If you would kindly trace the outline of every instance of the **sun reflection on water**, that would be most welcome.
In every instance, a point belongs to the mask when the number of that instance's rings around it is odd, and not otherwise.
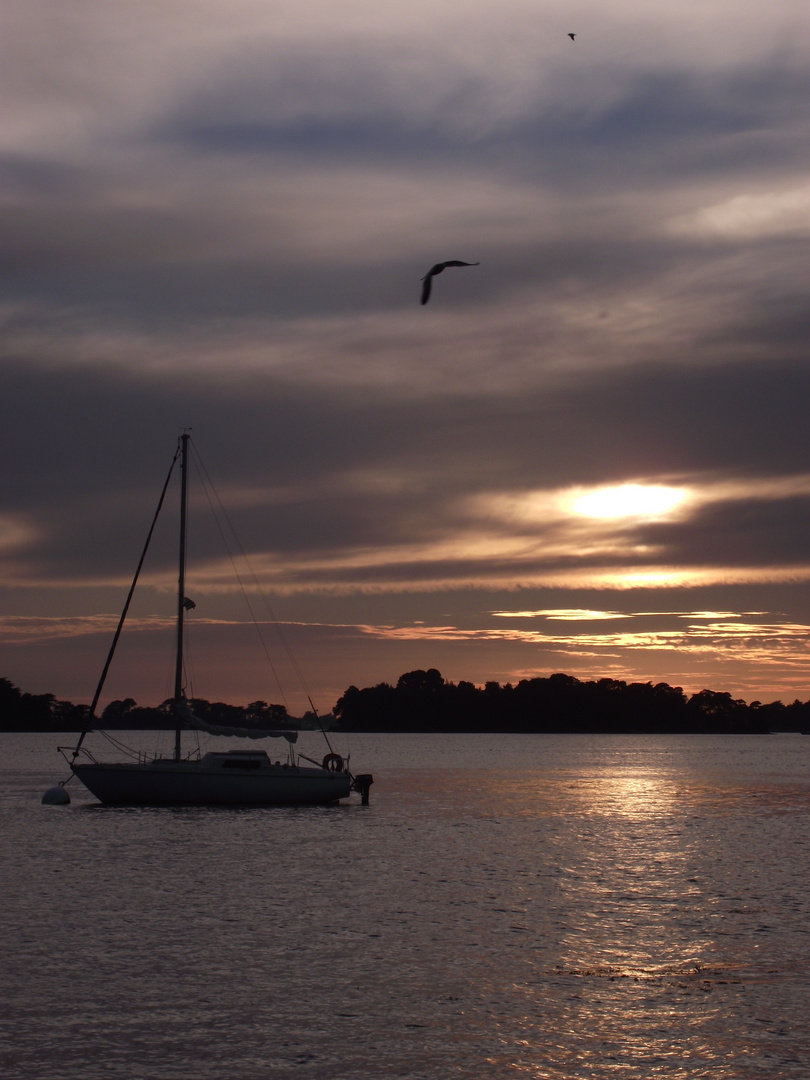
[[[738,1060],[741,1050],[716,1034],[728,1027],[728,1009],[742,1008],[747,986],[776,976],[749,946],[741,951],[728,939],[728,922],[751,917],[750,909],[738,912],[708,884],[708,868],[725,854],[706,824],[707,815],[726,817],[752,796],[742,786],[726,787],[710,775],[695,775],[664,756],[652,761],[594,763],[590,768],[466,774],[462,803],[491,828],[494,847],[482,846],[478,872],[486,903],[477,916],[482,940],[500,941],[511,978],[507,987],[496,969],[476,968],[479,991],[489,1003],[478,1016],[483,1030],[496,1031],[504,1050],[487,1058],[491,1076],[503,1071],[550,1080],[569,1077],[737,1075],[724,1070],[729,1057]],[[507,851],[512,874],[500,882],[498,845],[506,821],[519,831],[524,843]],[[514,955],[514,938],[520,942],[520,961]]]

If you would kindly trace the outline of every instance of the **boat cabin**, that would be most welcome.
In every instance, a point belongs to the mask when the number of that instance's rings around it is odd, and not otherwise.
[[[201,762],[201,768],[215,770],[231,769],[246,770],[258,770],[273,767],[273,763],[264,750],[239,750],[241,751],[209,752],[204,755]]]

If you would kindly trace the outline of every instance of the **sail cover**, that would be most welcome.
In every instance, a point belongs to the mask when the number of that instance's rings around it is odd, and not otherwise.
[[[187,701],[179,700],[174,703],[178,716],[191,727],[216,736],[230,736],[255,739],[283,737],[290,743],[295,743],[298,739],[298,730],[263,729],[249,728],[211,724],[194,714]]]

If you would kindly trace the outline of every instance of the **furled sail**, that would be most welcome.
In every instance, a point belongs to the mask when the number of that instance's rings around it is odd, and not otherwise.
[[[231,736],[254,739],[284,737],[290,744],[298,741],[298,731],[294,730],[264,729],[249,728],[211,724],[195,715],[186,700],[181,699],[174,702],[174,707],[179,717],[190,726],[194,728],[216,736]]]

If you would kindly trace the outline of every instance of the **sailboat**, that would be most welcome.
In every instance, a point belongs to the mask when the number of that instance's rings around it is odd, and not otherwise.
[[[348,797],[351,791],[359,792],[365,805],[368,801],[368,788],[373,781],[370,775],[353,776],[343,758],[333,750],[325,730],[321,731],[328,750],[320,763],[295,752],[298,730],[260,730],[212,724],[197,716],[184,691],[184,620],[187,610],[194,606],[185,595],[186,543],[188,489],[188,433],[181,434],[147,539],[83,730],[69,758],[66,747],[60,747],[75,777],[104,804],[135,806],[247,806],[332,804]],[[132,761],[110,763],[97,760],[84,745],[85,737],[94,726],[95,712],[177,458],[180,462],[180,532],[176,635],[176,659],[172,712],[175,720],[174,751],[169,757],[139,755]],[[182,732],[191,729],[224,736],[256,738],[275,737],[286,741],[285,761],[272,761],[265,750],[259,749],[183,753]]]

